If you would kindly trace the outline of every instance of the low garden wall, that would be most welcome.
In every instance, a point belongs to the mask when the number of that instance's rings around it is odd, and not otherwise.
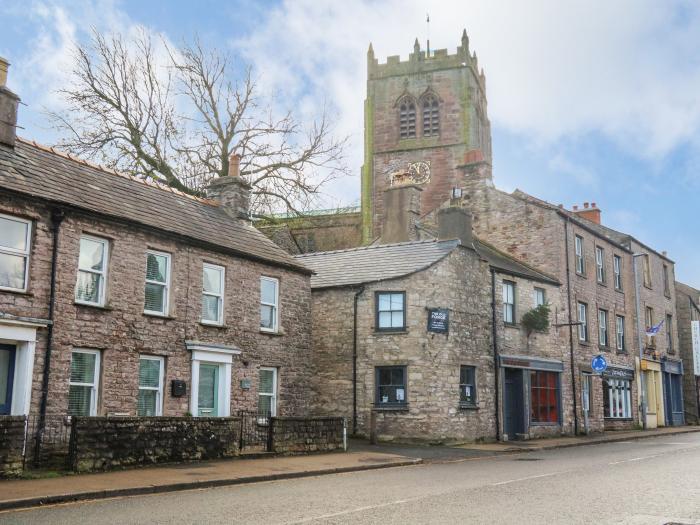
[[[321,418],[308,418],[276,417],[271,419],[272,429],[272,452],[283,454],[300,454],[314,452],[334,451],[343,449],[344,439],[344,418],[325,417]]]
[[[25,435],[25,426],[26,418],[23,416],[0,416],[0,478],[19,476],[23,469],[23,451]]]
[[[74,417],[70,445],[70,460],[72,471],[81,472],[108,470],[141,465],[234,457],[239,454],[240,419],[235,417],[225,418],[159,417]]]

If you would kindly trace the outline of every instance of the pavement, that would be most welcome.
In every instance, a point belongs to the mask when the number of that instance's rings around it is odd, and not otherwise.
[[[700,427],[671,427],[645,431],[610,432],[595,436],[565,437],[529,441],[449,446],[424,446],[387,443],[372,445],[362,440],[350,440],[349,452],[284,457],[280,456],[185,463],[93,474],[69,475],[55,478],[12,480],[0,481],[0,511],[69,502],[159,493],[270,481],[414,465],[422,463],[445,463],[487,458],[526,452],[538,452],[575,446],[634,441],[639,439],[658,438],[700,432]]]
[[[224,523],[253,525],[332,524],[452,524],[578,524],[629,525],[700,524],[700,432],[620,442],[601,443],[589,446],[502,454],[484,459],[423,463],[418,465],[195,490],[89,501],[0,513],[0,524],[16,525],[105,524],[211,524]]]

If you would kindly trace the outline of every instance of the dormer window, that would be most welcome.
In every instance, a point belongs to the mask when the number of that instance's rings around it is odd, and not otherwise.
[[[423,136],[427,137],[439,135],[439,103],[437,97],[431,93],[422,98],[421,104],[422,106],[423,132]]]
[[[412,138],[416,138],[416,105],[414,100],[410,96],[406,96],[399,102],[399,113],[400,135],[400,139]]]

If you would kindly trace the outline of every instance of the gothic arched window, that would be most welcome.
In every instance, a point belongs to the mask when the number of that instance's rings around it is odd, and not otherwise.
[[[431,93],[422,98],[421,104],[422,106],[423,132],[423,136],[429,137],[430,136],[437,136],[439,133],[439,103],[437,97]]]
[[[408,96],[402,98],[399,104],[399,114],[400,136],[401,139],[412,138],[416,138],[416,105],[414,99]]]

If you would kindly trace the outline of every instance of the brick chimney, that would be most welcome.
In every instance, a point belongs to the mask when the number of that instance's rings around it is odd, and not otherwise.
[[[420,195],[423,189],[413,184],[407,184],[390,187],[384,193],[384,205],[381,234],[381,244],[388,244],[408,241],[417,239],[415,224],[420,214]]]
[[[6,85],[9,62],[0,56],[0,143],[7,146],[14,147],[16,138],[17,114],[18,105],[20,100],[18,96],[8,89]]]
[[[595,202],[590,203],[585,201],[582,209],[577,206],[573,206],[573,213],[580,217],[595,223],[597,224],[601,224],[601,210],[597,206]]]
[[[465,246],[471,246],[473,242],[472,221],[471,213],[462,207],[458,206],[451,206],[439,210],[437,215],[438,229],[438,239],[443,240],[458,239]]]
[[[235,218],[245,219],[249,218],[250,193],[251,187],[240,175],[240,155],[233,154],[229,157],[228,176],[215,178],[206,189],[206,196],[217,201],[227,214]]]

